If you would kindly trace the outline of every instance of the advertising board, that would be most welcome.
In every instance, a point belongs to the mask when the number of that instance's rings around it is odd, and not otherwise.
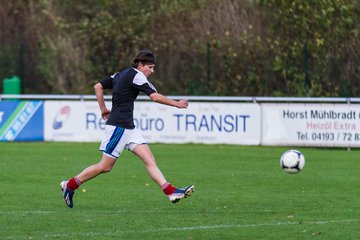
[[[262,145],[292,145],[296,146],[300,145],[309,146],[345,146],[343,147],[353,146],[360,147],[360,105],[354,104],[262,104]]]
[[[45,141],[83,142],[94,142],[102,139],[105,122],[101,117],[97,102],[69,101],[46,101],[44,107],[45,111],[44,120],[44,127],[45,131],[44,133]]]
[[[12,100],[10,101],[0,101],[0,141],[44,141],[43,132],[43,101],[24,101]]]
[[[233,144],[256,145],[260,143],[260,107],[258,104],[226,103],[191,103],[188,109],[179,109],[150,102],[135,102],[134,120],[136,127],[140,129],[145,139],[149,142],[182,143],[222,143]],[[93,101],[76,102],[68,101],[45,101],[45,141],[99,141],[102,139],[105,122],[101,117],[99,108],[97,102]],[[107,103],[110,110],[111,103]]]

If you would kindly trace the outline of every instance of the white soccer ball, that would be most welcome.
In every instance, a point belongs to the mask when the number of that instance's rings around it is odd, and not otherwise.
[[[284,153],[283,154],[280,159],[280,165],[284,171],[285,171],[292,174],[300,172],[304,168],[305,162],[305,158],[303,154],[300,151],[296,150],[289,150]]]

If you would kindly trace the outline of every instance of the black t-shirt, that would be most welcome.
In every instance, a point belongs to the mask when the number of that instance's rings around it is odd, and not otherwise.
[[[104,89],[112,89],[112,109],[106,124],[111,125],[117,126],[129,129],[134,129],[135,127],[133,119],[134,102],[136,99],[140,91],[148,95],[149,95],[157,91],[156,90],[153,85],[149,82],[144,74],[136,69],[131,67],[115,74],[101,81],[100,82]]]

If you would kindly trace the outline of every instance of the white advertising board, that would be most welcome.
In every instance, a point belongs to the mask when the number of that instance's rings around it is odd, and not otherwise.
[[[99,108],[97,102],[73,101],[45,101],[44,108],[44,137],[45,141],[57,141],[80,142],[89,142],[100,141],[104,135],[103,130],[105,126],[105,122],[101,117]]]
[[[213,144],[222,143],[231,144],[254,145],[260,144],[260,132],[261,118],[260,107],[258,104],[234,103],[191,103],[187,109],[179,109],[151,102],[135,102],[134,119],[136,127],[140,129],[144,137],[149,143],[153,142],[172,143],[200,143]],[[102,139],[105,122],[101,117],[97,102],[93,101],[46,101],[44,110],[45,112],[45,141],[99,141]],[[109,109],[111,103],[107,103]]]
[[[350,104],[261,104],[262,112],[262,145],[292,145],[296,146],[300,145],[309,146],[342,146],[346,147],[353,146],[360,147],[360,105]]]
[[[149,102],[137,103],[135,107],[135,124],[143,133],[144,138],[150,142],[185,143],[193,142],[194,143],[207,143],[211,144],[218,143],[234,144],[253,145],[258,145],[260,142],[260,118],[261,120],[260,107],[258,104],[224,103],[191,103],[187,109],[179,109]]]

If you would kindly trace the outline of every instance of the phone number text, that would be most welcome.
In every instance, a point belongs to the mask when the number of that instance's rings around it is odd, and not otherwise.
[[[333,141],[352,142],[360,142],[360,133],[346,132],[336,132],[338,133],[330,132],[302,132],[298,131],[297,134],[297,138],[298,140],[307,141],[318,141],[329,142]]]

